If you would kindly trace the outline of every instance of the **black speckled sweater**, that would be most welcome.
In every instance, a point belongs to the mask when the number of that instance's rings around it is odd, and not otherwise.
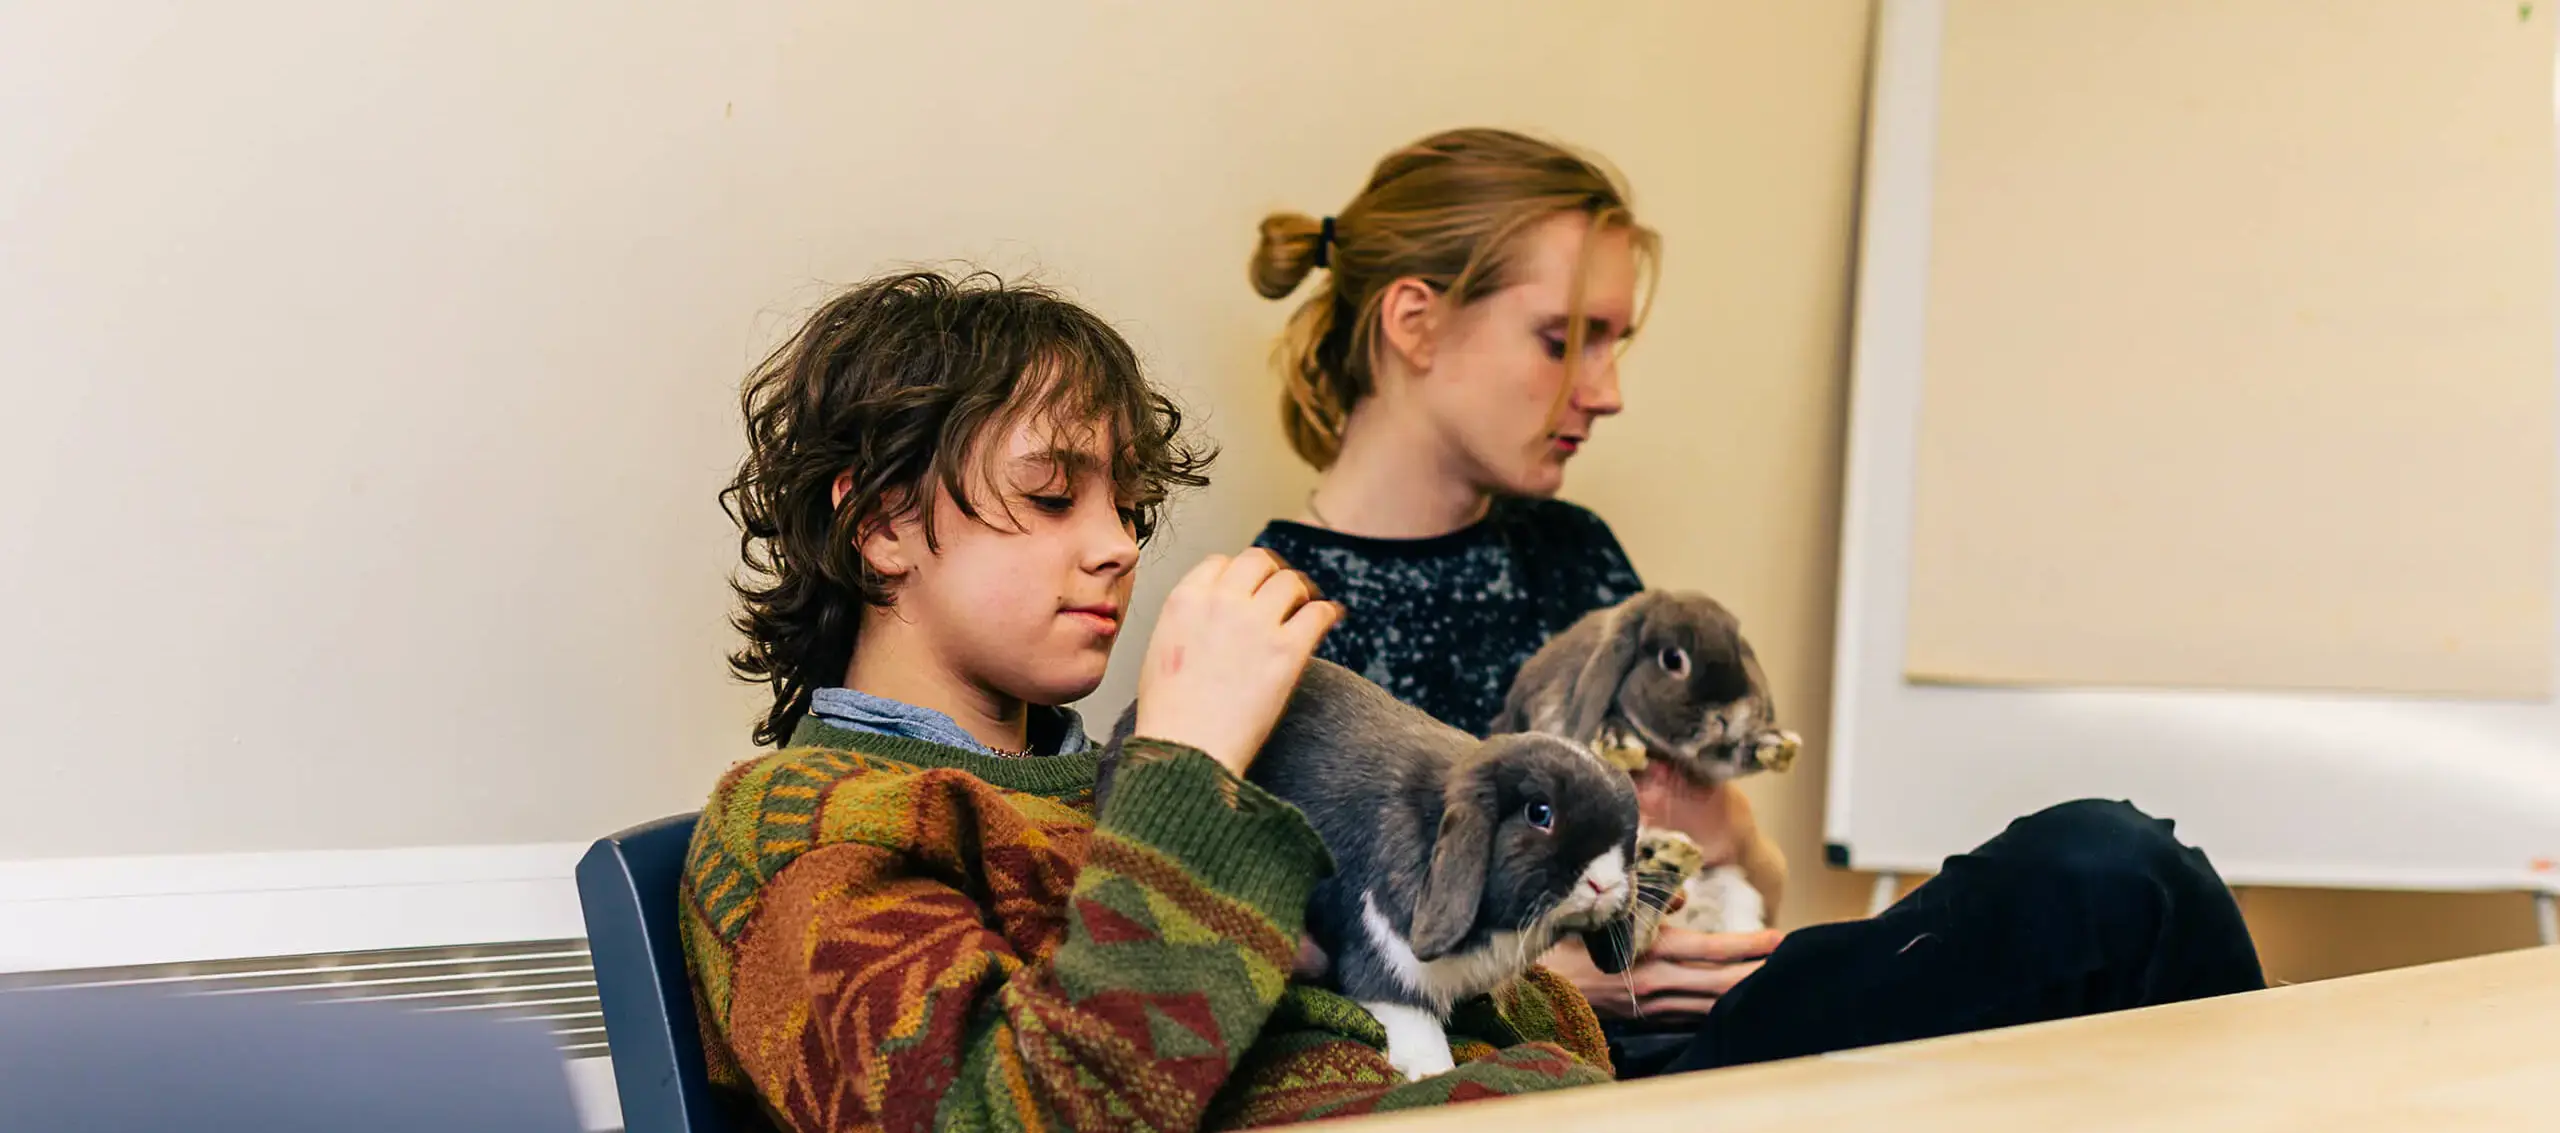
[[[1309,576],[1323,594],[1344,606],[1344,617],[1323,643],[1318,654],[1366,676],[1400,699],[1468,732],[1482,734],[1498,714],[1513,674],[1545,641],[1591,610],[1616,603],[1643,589],[1640,578],[1606,524],[1585,508],[1555,500],[1497,499],[1482,520],[1452,533],[1423,539],[1369,539],[1284,520],[1270,523],[1254,541]]]

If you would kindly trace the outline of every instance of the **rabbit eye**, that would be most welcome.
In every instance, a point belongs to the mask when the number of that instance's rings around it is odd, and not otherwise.
[[[1532,827],[1542,831],[1552,831],[1554,823],[1553,807],[1545,801],[1532,801],[1524,806],[1523,817]]]
[[[1661,651],[1658,660],[1662,668],[1675,677],[1685,677],[1689,669],[1689,658],[1685,651],[1677,647],[1667,647]]]

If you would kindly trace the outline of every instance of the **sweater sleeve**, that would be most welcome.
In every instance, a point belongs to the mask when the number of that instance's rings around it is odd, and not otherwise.
[[[922,857],[879,845],[843,843],[808,852],[773,880],[737,960],[729,1036],[742,1068],[778,1114],[803,1131],[870,1125],[890,1129],[1195,1129],[1284,990],[1310,889],[1330,865],[1319,840],[1298,811],[1233,777],[1202,753],[1133,739],[1064,910],[1039,911],[997,884],[980,893]],[[1062,915],[1065,937],[1042,959],[1003,927]],[[1011,848],[964,821],[956,835],[991,866]],[[803,1026],[755,1024],[751,983],[763,987],[763,1012],[802,1012]],[[926,796],[909,807],[918,823],[953,800]],[[953,772],[933,780],[970,790]]]

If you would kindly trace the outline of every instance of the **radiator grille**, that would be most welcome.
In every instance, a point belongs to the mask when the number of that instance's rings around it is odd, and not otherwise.
[[[80,987],[158,987],[205,995],[291,994],[315,1000],[396,1004],[427,1012],[467,1012],[530,1022],[547,1028],[567,1059],[604,1057],[608,1050],[590,953],[583,939],[324,954],[0,975],[0,991]]]

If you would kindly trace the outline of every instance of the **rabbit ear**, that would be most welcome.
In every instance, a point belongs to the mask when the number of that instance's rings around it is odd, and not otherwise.
[[[1455,779],[1446,792],[1445,806],[1427,876],[1414,910],[1408,942],[1418,960],[1431,961],[1452,952],[1472,929],[1476,921],[1491,854],[1497,797],[1486,766],[1481,766]]]
[[[1611,609],[1600,629],[1600,638],[1576,675],[1567,697],[1564,719],[1566,738],[1585,743],[1597,738],[1619,688],[1637,660],[1639,633],[1656,596],[1648,591]]]

